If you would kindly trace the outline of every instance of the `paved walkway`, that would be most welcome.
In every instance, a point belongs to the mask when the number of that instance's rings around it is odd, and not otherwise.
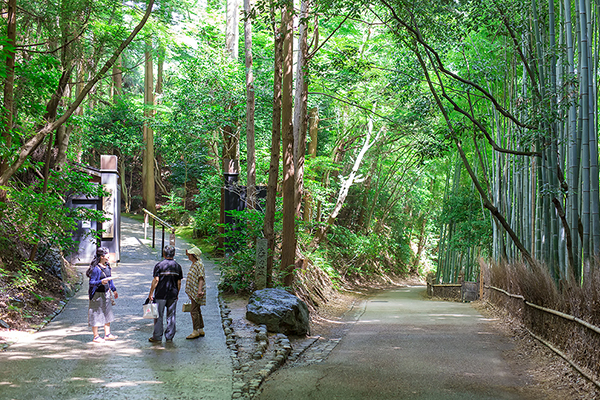
[[[402,399],[425,400],[518,400],[543,398],[537,390],[529,386],[528,378],[523,371],[502,356],[513,346],[510,340],[495,330],[495,326],[468,304],[428,300],[424,298],[425,287],[410,287],[383,292],[366,302],[364,312],[333,349],[327,348],[315,353],[310,348],[296,364],[296,368],[284,368],[271,375],[263,384],[258,398],[262,400],[360,400],[364,399],[377,400]]]
[[[230,354],[225,342],[217,299],[218,268],[204,257],[207,277],[207,304],[203,309],[206,337],[193,340],[184,339],[192,331],[190,314],[181,312],[181,303],[188,299],[184,293],[180,297],[177,318],[177,333],[172,343],[152,344],[147,341],[152,334],[153,322],[141,318],[142,305],[149,291],[153,267],[160,259],[157,251],[149,247],[150,240],[144,240],[142,224],[123,217],[121,262],[113,270],[116,286],[120,296],[114,309],[116,319],[111,325],[113,333],[119,336],[118,341],[101,344],[92,343],[91,329],[87,325],[88,287],[86,278],[81,289],[66,305],[62,313],[38,333],[22,335],[18,341],[0,354],[0,399],[170,399],[202,399],[229,400],[232,396],[232,370]],[[190,263],[185,255],[186,243],[178,239],[175,259],[181,264],[186,276]],[[84,273],[88,266],[79,266],[79,270]]]

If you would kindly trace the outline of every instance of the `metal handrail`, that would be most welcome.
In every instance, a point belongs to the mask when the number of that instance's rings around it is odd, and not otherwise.
[[[162,228],[162,238],[161,249],[164,249],[165,235],[165,227],[167,227],[171,232],[169,240],[169,244],[175,246],[175,228],[152,213],[146,209],[142,209],[144,213],[144,239],[147,239],[147,228],[149,224],[149,217],[152,216],[152,248],[155,248],[155,222],[157,221],[161,224]]]

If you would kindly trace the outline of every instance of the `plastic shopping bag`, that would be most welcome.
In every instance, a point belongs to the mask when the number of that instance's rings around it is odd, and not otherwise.
[[[158,318],[159,314],[158,313],[158,307],[157,303],[148,303],[143,305],[143,318],[146,319],[151,319]]]

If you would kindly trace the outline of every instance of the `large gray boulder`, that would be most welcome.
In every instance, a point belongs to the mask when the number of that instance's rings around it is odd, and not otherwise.
[[[309,314],[307,305],[295,296],[281,289],[268,288],[260,290],[254,292],[249,299],[249,302],[246,308],[246,319],[257,324],[265,324],[269,332],[282,333],[289,335],[306,335],[309,331]]]

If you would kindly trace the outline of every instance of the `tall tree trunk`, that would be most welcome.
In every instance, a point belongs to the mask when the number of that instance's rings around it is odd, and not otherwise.
[[[161,45],[159,45],[157,63],[157,73],[153,105],[155,106],[162,101],[163,87],[163,83],[164,79],[163,75],[165,55],[165,48]],[[162,180],[162,170],[159,165],[156,155],[154,153],[154,158],[153,162],[154,168],[155,188],[157,188],[162,195],[168,196],[169,193],[165,185]],[[153,111],[153,116],[156,117],[158,111]],[[184,180],[184,187],[186,182]]]
[[[293,129],[294,144],[295,189],[296,193],[295,198],[295,213],[298,218],[301,218],[301,207],[304,189],[304,168],[306,148],[306,137],[308,126],[307,114],[308,84],[306,77],[308,73],[308,46],[307,42],[308,34],[308,0],[301,0],[301,11],[298,29],[299,31],[298,48],[299,46],[296,79],[296,86]]]
[[[600,254],[600,206],[599,201],[600,189],[599,187],[600,183],[598,160],[598,141],[597,118],[597,91],[596,74],[597,65],[595,62],[593,53],[594,31],[592,26],[592,22],[594,15],[591,10],[591,5],[589,0],[585,0],[586,9],[587,33],[588,80],[588,105],[589,131],[590,173],[590,231],[591,241],[590,250],[592,258],[597,258]],[[591,270],[588,270],[584,277],[589,279]]]
[[[282,180],[283,202],[283,215],[281,268],[284,273],[284,285],[291,288],[293,281],[293,270],[295,265],[296,243],[295,220],[295,181],[294,158],[293,115],[293,100],[292,96],[293,86],[293,6],[292,0],[287,0],[284,7],[282,17],[283,50],[282,75],[282,136],[283,176]]]
[[[274,44],[274,90],[273,103],[272,126],[271,154],[268,180],[267,193],[264,227],[264,233],[268,243],[267,274],[267,287],[272,287],[272,274],[274,262],[275,242],[274,224],[275,218],[278,176],[279,168],[281,132],[281,106],[282,84],[282,43],[281,30],[275,26],[274,10],[273,15],[274,33],[275,37]]]
[[[112,69],[113,87],[113,103],[122,95],[122,57],[120,54]]]
[[[156,86],[155,91],[156,95],[163,95],[163,80],[164,82],[163,74],[165,55],[165,49],[161,44],[158,50],[157,69],[157,73]]]
[[[66,155],[68,148],[71,134],[73,131],[75,126],[72,124],[67,126],[63,125],[59,126],[56,131],[56,139],[57,155],[55,164],[54,168],[58,171],[63,170],[66,164]],[[64,96],[62,101],[64,106],[66,102],[71,96],[71,91],[72,85],[67,85],[65,89]]]
[[[226,19],[226,48],[232,60],[237,60],[238,56],[239,48],[239,32],[238,28],[239,24],[239,0],[227,0]]]
[[[8,0],[7,19],[6,18],[7,28],[7,39],[3,50],[6,63],[6,77],[4,81],[4,101],[5,123],[4,129],[2,129],[2,135],[6,148],[10,149],[12,142],[12,134],[14,114],[14,100],[15,56],[14,49],[16,42],[16,17],[17,5],[16,0]],[[0,160],[0,175],[4,173],[8,167],[7,161],[2,157]],[[2,194],[0,197],[4,197]]]
[[[64,170],[66,164],[67,158],[67,152],[70,140],[71,135],[74,130],[75,126],[71,125],[67,126],[61,125],[57,130],[57,157],[56,161],[55,168],[58,171]]]
[[[118,160],[119,166],[119,174],[121,178],[121,196],[123,200],[125,207],[125,213],[131,213],[131,202],[130,189],[131,187],[127,185],[126,175],[127,167],[126,169],[125,159],[122,154],[119,154]]]
[[[567,128],[569,161],[568,170],[568,200],[569,222],[571,233],[572,243],[573,265],[570,266],[570,273],[576,279],[580,279],[579,266],[581,265],[580,250],[580,238],[578,230],[579,224],[579,207],[580,191],[578,190],[579,176],[580,156],[577,125],[577,116],[576,105],[574,99],[574,85],[570,84],[568,87],[569,98],[567,100],[570,104],[568,111],[568,130]],[[564,24],[567,52],[567,72],[569,77],[574,76],[574,48],[571,15],[571,0],[564,0]]]
[[[308,153],[310,158],[313,159],[317,156],[318,134],[319,115],[319,111],[317,107],[313,107],[310,111],[309,116],[309,128],[310,142],[308,146]],[[312,219],[312,214],[313,200],[311,194],[307,193],[305,197],[305,204],[303,218],[304,222],[310,222]]]
[[[77,75],[75,87],[75,98],[79,97],[79,95],[82,91],[84,86],[85,75],[85,71],[84,64],[83,60],[79,60],[77,67]],[[83,144],[80,136],[74,151],[76,161],[81,163],[82,157],[82,148]],[[82,116],[84,109],[79,105],[75,110],[73,114],[77,116]],[[80,127],[75,127],[79,132],[81,129]]]
[[[588,34],[587,29],[587,17],[585,0],[579,0],[579,25],[581,38],[579,43],[581,70],[580,97],[580,115],[582,134],[582,207],[583,243],[583,254],[584,276],[589,269],[591,253],[590,245],[591,243],[591,214],[590,204],[591,198],[590,159],[590,151],[589,96]]]
[[[255,148],[255,97],[253,71],[252,40],[252,21],[250,17],[252,6],[252,0],[244,0],[244,8],[246,16],[244,23],[245,45],[246,88],[246,130],[247,152],[247,209],[254,209],[256,200],[256,171]]]
[[[143,128],[143,138],[145,145],[145,150],[143,154],[143,201],[146,209],[152,213],[156,213],[154,156],[154,133],[150,125],[150,120],[154,114],[153,110],[154,106],[154,102],[153,65],[151,51],[151,42],[147,39],[145,55],[145,77],[144,81],[145,93],[144,99],[145,109],[145,120]]]

